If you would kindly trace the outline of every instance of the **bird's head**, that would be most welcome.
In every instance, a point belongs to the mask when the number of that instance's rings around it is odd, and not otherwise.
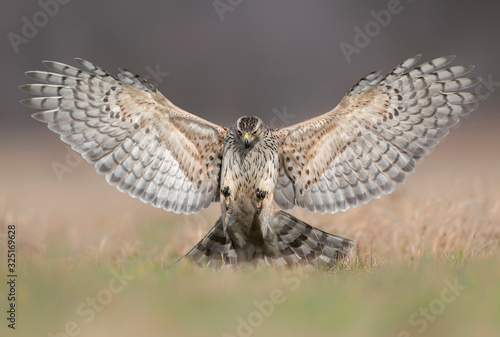
[[[257,117],[253,116],[243,116],[238,119],[233,129],[236,138],[244,144],[245,148],[249,148],[259,141],[266,133],[268,129],[261,119]]]

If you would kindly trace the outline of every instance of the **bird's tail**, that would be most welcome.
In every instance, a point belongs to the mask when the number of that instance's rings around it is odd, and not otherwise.
[[[279,255],[266,253],[265,247],[257,250],[253,261],[245,257],[245,262],[268,265],[279,266],[286,265],[290,266],[307,264],[314,265],[326,265],[331,267],[337,262],[345,260],[352,251],[354,245],[353,241],[339,236],[333,235],[313,227],[308,224],[285,212],[278,212],[280,229],[277,234]],[[219,218],[211,230],[185,257],[201,265],[207,265],[217,267],[228,265],[237,265],[243,259],[238,260],[238,255],[228,234],[224,232],[221,218]]]
[[[237,256],[230,238],[224,230],[222,220],[220,217],[211,229],[200,242],[193,247],[183,258],[186,258],[196,263],[201,266],[210,266],[218,268],[227,265],[237,265]]]
[[[278,246],[281,254],[281,258],[288,265],[302,264],[325,265],[333,267],[335,263],[345,260],[353,250],[354,246],[354,241],[325,232],[310,225],[285,212],[281,211],[279,213],[281,229],[278,235]]]

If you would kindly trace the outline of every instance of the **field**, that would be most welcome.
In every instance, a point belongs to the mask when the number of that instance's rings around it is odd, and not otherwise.
[[[17,252],[16,331],[7,328],[8,290],[4,281],[1,287],[2,336],[267,336],[500,336],[500,216],[499,137],[494,123],[475,123],[466,121],[417,168],[417,173],[390,195],[345,213],[330,215],[313,215],[295,208],[292,213],[316,227],[355,240],[357,247],[356,257],[331,271],[306,269],[280,270],[243,268],[237,271],[215,271],[186,264],[165,268],[173,261],[188,251],[208,230],[219,216],[218,205],[192,216],[166,213],[118,192],[95,173],[90,165],[77,161],[60,141],[49,132],[14,142],[2,138],[0,210],[2,254],[0,268],[7,280],[7,226],[15,223]]]

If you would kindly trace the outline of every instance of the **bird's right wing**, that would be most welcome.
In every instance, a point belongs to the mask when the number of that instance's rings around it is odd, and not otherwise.
[[[51,61],[43,63],[54,72],[34,71],[25,73],[31,78],[47,84],[30,84],[19,87],[24,91],[40,96],[23,100],[23,104],[43,111],[33,114],[34,118],[48,124],[49,129],[59,134],[64,142],[68,143],[90,163],[94,164],[96,171],[106,176],[108,183],[116,186],[121,191],[168,211],[194,213],[207,207],[218,198],[220,170],[224,137],[226,129],[206,121],[176,107],[144,79],[126,70],[122,70],[118,79],[88,61],[76,59],[83,69]]]

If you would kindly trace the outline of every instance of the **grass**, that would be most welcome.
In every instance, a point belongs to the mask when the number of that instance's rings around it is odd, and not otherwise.
[[[392,194],[348,212],[331,215],[315,215],[296,209],[291,213],[316,227],[355,240],[358,254],[351,261],[332,270],[308,270],[301,268],[286,270],[244,268],[237,271],[215,271],[183,263],[172,268],[164,268],[172,261],[187,252],[208,230],[219,216],[218,204],[196,215],[187,216],[165,213],[122,194],[110,187],[86,164],[74,167],[60,184],[51,168],[54,161],[65,163],[66,149],[58,142],[41,143],[34,150],[22,145],[14,151],[2,151],[2,162],[10,163],[9,172],[1,175],[0,212],[0,246],[6,247],[6,225],[16,223],[18,293],[16,333],[20,336],[205,336],[469,336],[498,336],[500,329],[500,249],[500,192],[498,138],[493,127],[487,131],[462,131],[453,142],[447,141],[417,169],[417,173]],[[0,299],[1,312],[7,306],[5,284],[2,280]],[[2,317],[1,336],[13,335]],[[2,253],[0,269],[6,271],[6,256]],[[91,302],[94,297],[97,301],[94,309]],[[51,147],[54,152],[40,151]]]
[[[479,329],[482,336],[494,336],[499,332],[500,299],[498,257],[490,257],[465,261],[440,261],[430,258],[408,265],[400,261],[374,266],[361,262],[335,272],[295,270],[244,269],[237,272],[194,268],[191,264],[165,270],[162,263],[149,258],[133,257],[116,269],[112,262],[81,265],[20,263],[18,334],[25,336],[40,336],[63,331],[69,322],[75,322],[80,331],[79,336],[134,336],[146,333],[153,336],[225,336],[243,334],[240,325],[248,323],[255,336],[287,335],[294,336],[418,336],[421,328],[423,336],[472,336]],[[109,297],[111,280],[117,279],[115,272],[127,280],[123,289]],[[451,289],[443,300],[443,291],[455,282],[460,286],[456,296]],[[87,300],[96,297],[98,307],[94,310]],[[426,308],[428,317],[419,313]],[[113,288],[120,282],[114,281]]]

